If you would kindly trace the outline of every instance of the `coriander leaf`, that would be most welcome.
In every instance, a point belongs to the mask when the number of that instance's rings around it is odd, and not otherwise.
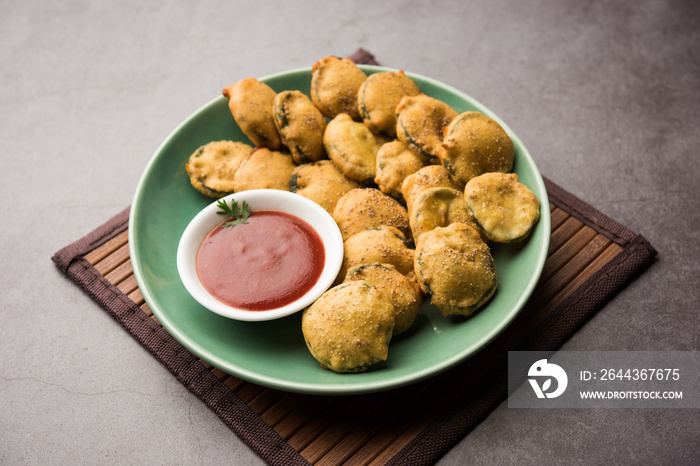
[[[216,212],[220,215],[226,215],[232,218],[232,220],[226,222],[221,226],[226,227],[234,226],[240,223],[248,223],[248,218],[252,213],[246,201],[243,201],[240,210],[237,201],[233,200],[232,199],[230,208],[224,200],[217,200],[217,207],[222,210]]]

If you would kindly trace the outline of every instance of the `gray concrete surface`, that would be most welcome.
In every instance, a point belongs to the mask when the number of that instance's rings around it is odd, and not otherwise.
[[[131,2],[0,0],[0,152],[2,159],[1,207],[0,446],[0,464],[261,464],[261,460],[95,304],[53,267],[50,256],[129,205],[141,173],[155,149],[177,124],[232,81],[309,65],[327,54],[346,55],[361,46],[373,52],[381,63],[437,78],[477,98],[506,120],[530,149],[543,174],[648,239],[659,251],[658,260],[566,344],[568,350],[699,350],[700,162],[700,3],[694,1],[582,2],[563,0],[272,2]],[[442,459],[439,464],[691,464],[700,462],[700,417],[697,410],[514,410],[502,405]]]

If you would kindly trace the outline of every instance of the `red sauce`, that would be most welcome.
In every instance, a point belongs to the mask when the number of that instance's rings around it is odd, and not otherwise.
[[[247,223],[240,223],[232,227],[217,226],[204,239],[198,251],[196,263],[198,276],[205,289],[218,300],[233,307],[254,311],[275,309],[295,301],[312,288],[320,277],[325,261],[325,251],[319,235],[309,224],[295,216],[279,211],[264,210],[252,212]]]

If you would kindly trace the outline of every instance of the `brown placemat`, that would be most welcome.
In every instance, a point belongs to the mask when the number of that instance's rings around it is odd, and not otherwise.
[[[389,391],[364,395],[324,396],[289,393],[256,385],[227,374],[194,356],[164,330],[145,303],[132,272],[128,246],[128,208],[89,234],[57,252],[52,258],[55,265],[114,317],[182,383],[208,406],[244,441],[271,465],[403,464],[431,464],[458,442],[507,397],[507,353],[510,349],[555,351],[616,293],[630,282],[652,262],[657,251],[642,237],[631,231],[545,178],[552,216],[552,236],[543,274],[528,304],[509,327],[486,348],[457,367],[424,381]],[[376,63],[369,52],[361,50],[351,56],[360,63]]]

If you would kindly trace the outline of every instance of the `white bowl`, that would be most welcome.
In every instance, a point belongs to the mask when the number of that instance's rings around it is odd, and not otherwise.
[[[291,303],[275,309],[260,311],[253,311],[235,308],[219,301],[206,290],[199,279],[196,269],[196,258],[199,247],[207,234],[224,220],[217,212],[219,209],[215,201],[197,214],[188,225],[180,240],[177,252],[177,266],[180,277],[185,287],[194,299],[206,308],[220,315],[233,319],[245,321],[265,321],[287,316],[307,307],[332,285],[340,269],[343,258],[343,240],[337,224],[329,213],[318,204],[302,196],[289,192],[270,189],[257,189],[232,194],[221,199],[230,204],[231,199],[241,203],[246,200],[251,210],[273,210],[285,212],[306,221],[320,236],[325,250],[325,262],[322,273],[315,285],[303,296]]]

